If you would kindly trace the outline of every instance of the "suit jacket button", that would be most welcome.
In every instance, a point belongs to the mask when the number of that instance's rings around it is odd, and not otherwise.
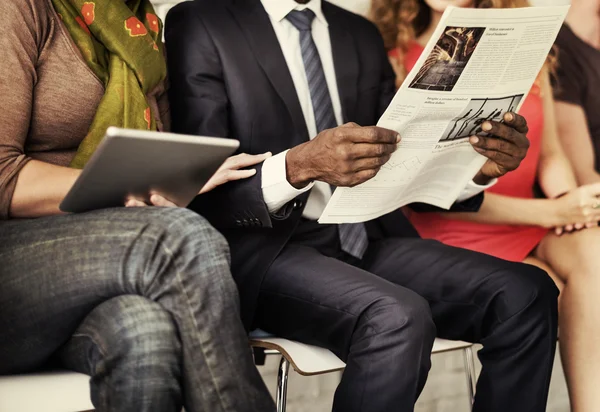
[[[299,201],[298,204],[298,208],[302,208],[304,206],[304,202],[303,201]]]

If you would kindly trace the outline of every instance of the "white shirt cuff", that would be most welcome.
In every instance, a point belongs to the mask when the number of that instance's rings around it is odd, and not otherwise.
[[[474,181],[470,181],[457,198],[457,202],[462,202],[475,196],[493,186],[497,183],[498,179],[493,179],[486,185],[477,185]]]
[[[277,213],[283,206],[301,194],[313,188],[314,182],[301,189],[296,189],[287,181],[286,162],[286,156],[288,151],[287,150],[265,160],[262,167],[262,180],[261,185],[263,193],[263,197],[268,209],[271,214]]]

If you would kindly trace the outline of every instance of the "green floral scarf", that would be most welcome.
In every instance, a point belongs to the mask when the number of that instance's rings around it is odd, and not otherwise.
[[[72,0],[52,0],[54,6],[88,65],[105,85],[105,92],[87,135],[80,145],[77,153],[70,166],[76,168],[83,168],[103,138],[107,128],[111,126],[138,129],[157,130],[157,125],[153,114],[145,95],[166,79],[166,65],[162,41],[162,25],[149,0],[112,0],[94,1]]]

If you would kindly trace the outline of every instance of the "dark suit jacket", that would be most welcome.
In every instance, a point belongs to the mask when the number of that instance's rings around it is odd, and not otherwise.
[[[240,151],[254,154],[270,151],[275,154],[307,141],[309,137],[304,118],[291,76],[270,20],[259,0],[198,0],[179,4],[169,12],[166,23],[166,37],[171,88],[170,92],[173,132],[235,138],[241,142]],[[240,290],[243,320],[247,328],[251,326],[255,303],[264,273],[288,241],[300,220],[308,194],[303,194],[289,203],[275,216],[271,216],[263,200],[260,165],[257,174],[250,179],[226,184],[196,199],[190,207],[199,212],[227,237],[232,251],[232,271]],[[395,94],[395,76],[388,60],[381,36],[375,26],[363,18],[324,1],[323,12],[329,24],[334,62],[345,121],[374,126]],[[376,238],[387,236],[418,236],[400,210],[368,224],[369,235]],[[459,210],[477,210],[482,201],[480,196],[454,207]]]

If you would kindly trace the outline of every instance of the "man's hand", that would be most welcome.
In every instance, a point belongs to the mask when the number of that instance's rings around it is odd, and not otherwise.
[[[504,123],[500,123],[492,121],[487,121],[482,124],[481,130],[490,136],[471,136],[470,141],[476,151],[488,158],[488,160],[474,179],[475,183],[482,185],[486,184],[491,180],[502,176],[511,171],[515,170],[526,156],[530,144],[527,137],[528,127],[525,118],[515,113],[506,113],[504,116]]]
[[[298,189],[302,188],[316,180],[325,182],[335,186],[350,187],[360,184],[374,177],[396,149],[400,139],[399,133],[393,131],[376,127],[361,127],[353,123],[349,123],[342,126],[324,131],[311,141],[295,147],[288,151],[286,158],[287,178],[289,183]]]

